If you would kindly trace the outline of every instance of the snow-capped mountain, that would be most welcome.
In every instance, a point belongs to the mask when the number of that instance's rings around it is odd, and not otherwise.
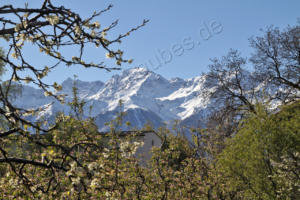
[[[124,121],[130,121],[133,127],[143,127],[144,124],[150,122],[156,127],[160,126],[165,122],[169,122],[173,120],[180,120],[188,122],[208,112],[208,108],[212,105],[212,101],[206,98],[203,90],[205,79],[205,75],[200,76],[186,80],[178,78],[168,80],[158,74],[143,68],[134,68],[123,71],[120,75],[114,75],[111,79],[104,83],[100,81],[86,82],[69,78],[62,83],[63,89],[61,93],[68,95],[65,101],[70,101],[72,97],[72,87],[75,85],[78,89],[78,96],[86,102],[86,116],[90,115],[95,118],[100,130],[105,130],[104,123],[113,119],[119,110],[119,101],[122,100],[123,104],[123,110],[127,112]],[[46,117],[53,118],[56,112],[61,111],[68,113],[69,107],[61,104],[50,97],[45,97],[42,91],[28,86],[24,86],[22,96],[18,97],[14,103],[17,107],[30,108],[45,107],[46,109],[39,115]],[[91,112],[88,111],[90,106],[92,108]]]

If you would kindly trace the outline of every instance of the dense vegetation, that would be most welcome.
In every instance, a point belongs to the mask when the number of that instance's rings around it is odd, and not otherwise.
[[[221,109],[214,110],[210,116],[203,120],[204,127],[180,127],[180,123],[174,125],[173,129],[162,127],[156,130],[147,124],[143,130],[135,130],[138,135],[140,131],[147,130],[155,131],[162,141],[162,146],[152,148],[152,158],[143,164],[135,155],[136,149],[144,144],[136,139],[136,135],[120,136],[122,123],[130,127],[130,123],[123,122],[123,118],[126,113],[120,112],[116,119],[107,123],[111,131],[105,135],[99,133],[92,117],[84,118],[82,114],[86,104],[78,99],[75,86],[73,101],[67,104],[71,107],[72,113],[57,113],[55,122],[50,124],[45,120],[30,121],[30,116],[35,116],[43,110],[29,110],[15,107],[11,102],[19,93],[19,83],[30,83],[35,84],[44,90],[46,95],[50,95],[63,103],[63,95],[58,95],[50,89],[60,90],[61,86],[56,83],[46,84],[43,79],[57,64],[50,67],[37,68],[28,63],[22,55],[22,46],[29,41],[51,57],[67,65],[78,65],[112,70],[102,63],[96,64],[83,61],[81,56],[87,42],[103,48],[109,58],[116,59],[117,66],[130,61],[122,58],[123,51],[110,49],[110,45],[120,41],[147,22],[112,40],[106,39],[106,33],[118,24],[114,21],[111,26],[101,29],[99,23],[91,21],[112,7],[101,11],[84,20],[77,14],[66,8],[54,6],[49,0],[45,0],[40,9],[18,8],[11,6],[0,7],[0,13],[6,16],[0,19],[3,24],[0,30],[0,36],[10,44],[8,52],[0,51],[0,76],[5,72],[5,67],[10,68],[11,78],[6,81],[1,81],[0,90],[1,101],[0,106],[0,199],[252,199],[300,199],[300,103],[299,99],[300,81],[300,26],[287,27],[284,31],[271,27],[266,31],[264,36],[251,39],[251,44],[255,52],[249,60],[240,57],[239,53],[233,49],[221,59],[213,59],[207,78],[207,86],[216,88],[207,92],[207,98],[215,99],[216,103],[224,105]],[[79,46],[79,56],[68,59],[55,47],[68,46]],[[22,77],[24,69],[30,72],[32,76]],[[190,141],[185,135],[191,134]],[[249,71],[249,65],[253,66],[253,70]],[[18,17],[10,18],[14,14]]]

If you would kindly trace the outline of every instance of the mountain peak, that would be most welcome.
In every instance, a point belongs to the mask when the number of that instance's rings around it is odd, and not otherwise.
[[[78,97],[87,102],[87,106],[93,107],[91,114],[94,117],[98,117],[109,121],[114,118],[114,113],[118,110],[119,100],[122,100],[124,105],[124,111],[130,111],[131,118],[137,119],[141,119],[141,121],[136,120],[136,126],[139,126],[151,118],[157,121],[167,121],[177,119],[183,120],[197,114],[198,110],[205,109],[211,102],[204,99],[203,90],[203,84],[205,77],[199,77],[185,80],[180,78],[176,78],[168,80],[156,73],[145,68],[137,67],[124,70],[120,75],[115,75],[109,80],[105,84],[100,81],[94,81],[90,82],[69,78],[62,83],[63,89],[61,93],[68,95],[66,101],[72,101],[72,89],[75,81],[75,86],[77,87]],[[27,102],[26,107],[33,107],[46,105],[51,102],[51,98],[45,98],[41,90],[32,91],[28,89],[24,92],[23,97],[18,100],[19,104]],[[67,108],[62,106],[57,102],[50,108],[54,116],[56,111],[67,111]],[[35,103],[30,100],[34,95]]]
[[[73,88],[74,86],[79,90],[77,91],[80,98],[84,98],[88,96],[97,92],[103,87],[104,83],[100,81],[94,81],[90,82],[86,81],[82,81],[77,79],[73,79],[69,77],[69,78],[62,82],[62,93],[63,93],[69,96],[73,96]]]
[[[131,77],[139,77],[146,76],[148,74],[155,74],[155,73],[145,68],[140,67],[137,67],[133,68],[127,69],[122,72],[120,76],[122,78],[130,76]]]
[[[70,78],[69,76],[67,79],[62,82],[62,86],[64,87],[68,87],[72,85],[74,81],[74,79]]]
[[[139,67],[133,67],[135,68],[131,68],[124,71],[128,71],[128,73],[144,73],[151,72],[151,71],[145,68]]]

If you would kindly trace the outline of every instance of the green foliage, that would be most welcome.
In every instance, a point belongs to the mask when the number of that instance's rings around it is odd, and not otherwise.
[[[22,174],[27,178],[28,182],[15,175],[9,166],[0,164],[1,172],[0,184],[4,186],[0,188],[1,198],[11,199],[17,197],[23,198],[27,197],[43,199],[148,199],[296,199],[299,195],[300,135],[299,137],[300,104],[297,102],[288,106],[284,106],[276,112],[270,112],[264,106],[258,105],[255,113],[249,113],[245,119],[241,121],[236,135],[229,139],[223,144],[219,134],[208,129],[193,129],[193,141],[189,141],[181,130],[177,128],[170,130],[166,128],[160,128],[157,133],[162,139],[162,146],[152,148],[152,158],[143,165],[135,154],[136,150],[144,143],[134,135],[123,136],[115,126],[121,123],[124,113],[120,110],[119,116],[110,123],[111,130],[105,135],[99,134],[93,118],[81,119],[76,114],[66,115],[61,113],[57,115],[56,120],[57,127],[45,135],[27,135],[26,139],[13,135],[3,141],[1,148],[10,148],[8,157],[15,155],[43,163],[52,167],[48,168],[31,165],[15,165],[16,170],[22,170]],[[73,102],[72,106],[81,106]],[[61,169],[56,167],[61,165]]]
[[[299,133],[300,127],[300,102],[295,102],[294,104],[282,107],[277,113],[268,113],[267,109],[259,104],[256,108],[256,114],[250,113],[247,118],[242,121],[238,132],[234,138],[228,140],[226,149],[220,154],[218,162],[218,168],[225,176],[228,192],[235,191],[237,196],[249,199],[294,199],[295,195],[299,195],[299,185],[288,186],[290,181],[299,183],[299,178],[300,168],[294,170],[295,175],[292,181],[288,175],[278,176],[279,171],[282,164],[286,166],[288,162],[295,161],[295,165],[299,166],[299,158],[291,160],[294,155],[298,155],[300,151],[300,137]]]

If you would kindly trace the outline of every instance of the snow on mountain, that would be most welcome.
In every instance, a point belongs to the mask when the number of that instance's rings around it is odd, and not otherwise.
[[[71,96],[73,95],[73,90],[71,89],[75,86],[77,88],[78,88],[79,97],[81,98],[85,98],[89,96],[94,94],[100,90],[101,90],[104,85],[104,83],[100,81],[87,82],[79,80],[76,80],[74,83],[74,80],[70,78],[69,78],[62,82],[63,91],[62,89],[62,93],[64,94],[68,94],[66,95]]]
[[[127,115],[124,120],[131,122],[132,126],[137,127],[142,127],[145,123],[150,122],[156,127],[161,125],[165,122],[177,119],[182,120],[188,120],[190,117],[197,116],[202,113],[210,106],[212,102],[206,98],[203,90],[205,79],[205,75],[199,76],[194,78],[183,80],[185,79],[175,78],[168,80],[158,74],[143,68],[133,68],[124,71],[119,75],[114,75],[111,79],[104,83],[100,81],[88,82],[78,80],[74,81],[73,79],[69,78],[62,83],[63,89],[61,93],[68,94],[66,101],[70,101],[72,97],[72,87],[75,86],[78,88],[78,96],[86,102],[87,108],[92,107],[91,116],[95,117],[98,126],[101,130],[105,122],[113,119],[119,109],[119,101],[122,100],[123,104],[123,108]],[[22,95],[13,103],[19,107],[30,108],[35,108],[48,105],[47,109],[41,114],[49,117],[54,116],[56,112],[61,111],[68,113],[69,109],[66,105],[62,105],[54,100],[53,98],[44,96],[42,90],[37,89],[24,85]],[[85,115],[89,114],[88,110]]]

